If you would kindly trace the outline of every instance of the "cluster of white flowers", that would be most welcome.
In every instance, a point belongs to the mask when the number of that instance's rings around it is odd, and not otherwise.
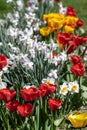
[[[42,83],[44,83],[55,84],[55,81],[58,77],[57,73],[57,69],[53,70],[52,68],[48,74],[48,77],[43,79],[42,78]]]
[[[48,45],[45,41],[42,41],[40,34],[39,36],[39,31],[40,27],[42,24],[41,20],[37,17],[35,11],[38,10],[37,1],[29,1],[29,6],[27,6],[25,7],[25,11],[23,10],[24,6],[23,0],[17,0],[16,2],[17,8],[15,8],[19,10],[14,10],[14,12],[12,13],[8,13],[7,16],[7,22],[9,23],[7,27],[6,25],[7,28],[5,28],[5,35],[7,39],[5,42],[6,49],[8,49],[8,65],[4,71],[5,73],[9,73],[9,69],[12,70],[13,70],[19,66],[17,65],[21,64],[22,67],[27,70],[33,70],[34,64],[33,60],[37,58],[37,52],[44,55],[44,61],[48,61],[48,63],[54,65],[55,67],[55,69],[51,69],[48,74],[48,77],[44,77],[44,79],[42,79],[42,82],[50,82],[54,84],[56,80],[58,77],[57,70],[58,72],[59,67],[61,67],[67,59],[67,57],[66,52],[62,52],[58,54],[58,55],[54,57],[52,56],[54,51],[56,51],[58,48],[58,44],[54,43],[54,42],[51,38]],[[7,3],[12,2],[14,1],[12,0],[7,0]],[[4,41],[0,42],[0,46],[3,46],[3,42]],[[53,2],[53,0],[49,3],[52,4]],[[4,28],[4,24],[3,22],[3,26]],[[47,1],[42,1],[45,2]]]
[[[79,85],[77,81],[72,81],[74,82],[65,82],[61,85],[60,86],[60,94],[65,95],[69,92],[72,94],[75,93],[79,93]]]

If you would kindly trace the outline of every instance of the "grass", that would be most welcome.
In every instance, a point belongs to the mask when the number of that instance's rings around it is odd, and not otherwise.
[[[4,17],[4,13],[5,14],[8,12],[12,11],[12,6],[6,3],[6,0],[0,0],[0,18],[3,18]]]

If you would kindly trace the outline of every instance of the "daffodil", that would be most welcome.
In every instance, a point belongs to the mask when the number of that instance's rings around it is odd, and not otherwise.
[[[60,92],[59,93],[63,95],[66,95],[68,92],[68,87],[67,83],[62,83],[64,84],[60,86]]]
[[[68,84],[69,88],[68,88],[72,95],[74,93],[79,93],[79,85],[77,81],[73,81],[75,82],[71,82]]]

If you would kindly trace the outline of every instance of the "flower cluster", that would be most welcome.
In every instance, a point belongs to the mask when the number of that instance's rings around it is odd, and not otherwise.
[[[80,28],[83,24],[83,20],[79,20],[74,8],[70,7],[63,7],[61,0],[30,0],[26,3],[23,2],[23,0],[7,0],[7,3],[12,4],[14,8],[12,13],[7,13],[6,20],[2,20],[5,22],[0,23],[1,27],[0,28],[0,108],[0,120],[2,124],[0,128],[5,129],[17,129],[40,130],[38,129],[47,130],[55,130],[59,127],[63,129],[65,125],[66,115],[70,112],[74,110],[78,110],[81,106],[86,105],[86,101],[83,95],[84,95],[85,90],[83,87],[85,82],[86,70],[86,58],[87,48],[86,50],[87,37],[84,33],[84,31],[81,32]],[[51,10],[49,7],[50,4]],[[41,19],[43,16],[43,20]]]
[[[63,14],[58,13],[54,13],[44,14],[43,16],[43,20],[45,20],[48,26],[46,27],[42,27],[40,30],[40,34],[43,36],[48,36],[48,35],[56,30],[62,30],[63,29],[65,33],[69,33],[67,34],[73,33],[75,29],[81,27],[83,25],[83,21],[78,19],[77,15],[76,17],[76,13],[74,9],[75,8],[69,7],[66,9],[65,15]]]

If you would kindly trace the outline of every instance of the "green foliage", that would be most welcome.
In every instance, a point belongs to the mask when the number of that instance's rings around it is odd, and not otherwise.
[[[7,4],[6,1],[7,0],[0,0],[0,16],[1,18],[5,16],[4,15],[8,12],[12,11],[12,7],[13,8],[11,4]]]
[[[87,29],[87,23],[86,25],[87,21],[87,12],[86,14],[87,10],[87,0],[62,0],[62,1],[66,7],[69,6],[70,6],[74,7],[77,13],[79,18],[84,21],[84,27],[87,31],[86,27]]]

